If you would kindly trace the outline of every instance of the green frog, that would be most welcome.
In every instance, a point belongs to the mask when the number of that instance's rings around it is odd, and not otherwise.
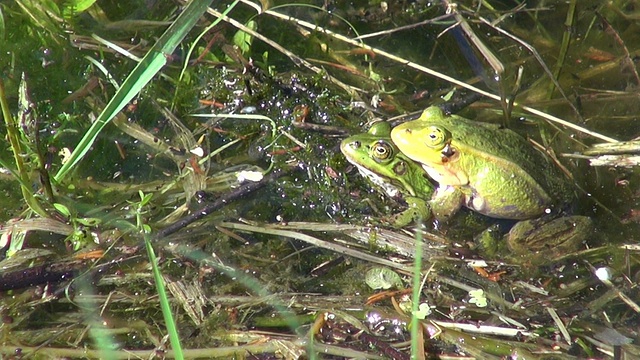
[[[395,226],[402,227],[419,218],[426,219],[430,218],[430,210],[427,202],[433,195],[435,187],[419,164],[407,158],[392,142],[390,136],[391,128],[388,122],[378,122],[372,126],[368,132],[354,135],[343,140],[340,147],[347,160],[358,168],[359,172],[373,183],[376,188],[391,198],[398,200],[403,199],[408,205],[407,209],[384,220]]]
[[[402,124],[392,130],[391,137],[396,146],[408,157],[420,163],[431,178],[439,184],[431,203],[435,218],[447,218],[463,205],[477,212],[490,217],[517,220],[534,218],[551,212],[559,206],[568,203],[573,196],[573,192],[567,179],[558,167],[543,153],[535,149],[522,137],[513,131],[491,124],[476,122],[454,115],[447,116],[437,107],[428,107],[419,119]]]
[[[495,218],[518,220],[532,219],[558,212],[576,196],[567,178],[550,158],[530,145],[523,137],[508,129],[492,124],[476,122],[454,115],[445,115],[441,109],[433,106],[426,109],[419,119],[399,125],[391,131],[391,138],[400,151],[409,158],[420,163],[429,176],[439,184],[429,203],[435,219],[446,220],[463,206],[484,215]],[[554,225],[566,224],[567,230],[589,228],[590,218],[577,216],[574,221],[554,222]],[[528,249],[515,241],[523,241],[543,247],[548,245],[543,236],[533,240],[515,239],[511,249]],[[526,228],[524,224],[515,226],[515,234],[535,232]],[[560,234],[564,230],[553,230]],[[578,241],[571,237],[571,243]]]

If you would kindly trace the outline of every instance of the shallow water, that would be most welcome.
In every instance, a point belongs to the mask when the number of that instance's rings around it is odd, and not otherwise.
[[[402,206],[376,193],[345,161],[337,146],[345,134],[365,131],[372,121],[417,111],[440,101],[452,88],[451,84],[406,65],[408,60],[490,92],[619,140],[631,140],[640,132],[636,89],[640,83],[634,63],[639,50],[635,2],[578,2],[568,32],[564,32],[570,5],[563,1],[519,4],[505,1],[476,9],[474,4],[459,3],[458,11],[476,37],[450,29],[456,19],[447,18],[402,29],[444,14],[443,7],[422,1],[385,3],[336,1],[329,13],[320,10],[324,3],[308,1],[316,7],[290,6],[270,9],[349,37],[387,30],[395,31],[365,38],[363,43],[405,59],[399,62],[311,29],[296,26],[272,14],[257,15],[250,7],[241,5],[229,15],[243,24],[255,19],[257,31],[322,70],[319,75],[298,61],[255,38],[248,47],[234,39],[237,30],[228,24],[216,27],[199,42],[180,82],[182,62],[200,27],[189,36],[164,70],[165,77],[157,77],[123,113],[125,126],[108,126],[66,184],[54,184],[59,202],[71,209],[72,217],[55,217],[83,231],[85,244],[109,250],[111,244],[136,244],[140,236],[122,224],[135,222],[139,191],[155,194],[141,217],[155,232],[239,186],[238,169],[255,172],[271,167],[282,168],[291,160],[305,163],[305,170],[284,177],[245,198],[229,204],[189,230],[175,234],[171,241],[200,251],[261,280],[259,287],[274,293],[368,294],[361,275],[370,264],[339,255],[341,251],[276,234],[243,231],[214,226],[220,221],[254,221],[277,225],[300,221],[327,224],[365,224]],[[53,173],[61,166],[60,150],[73,147],[115,90],[104,72],[86,57],[102,65],[120,84],[136,63],[87,37],[95,33],[141,56],[165,27],[131,21],[172,19],[172,2],[100,3],[104,18],[89,12],[74,17],[64,25],[53,20],[36,25],[17,5],[4,5],[5,26],[1,60],[5,90],[14,114],[18,113],[18,88],[24,72],[39,130],[24,133],[24,146],[40,152],[46,168]],[[596,229],[583,248],[638,242],[638,168],[590,167],[587,160],[574,156],[600,139],[562,127],[554,128],[516,105],[507,125],[552,147],[583,190],[576,212],[593,217]],[[164,330],[145,258],[136,258],[108,269],[109,275],[76,292],[93,309],[105,305],[114,330],[112,337],[128,348],[149,349]],[[252,299],[229,299],[246,293],[248,287],[224,275],[229,274],[166,248],[162,264],[165,275],[197,286],[207,295],[202,316],[180,312],[179,325],[186,345],[206,347],[211,334],[232,324],[248,326],[271,308],[247,305]],[[586,264],[612,267],[617,275],[616,286],[632,295],[623,279],[635,279],[637,268],[633,253],[611,248],[595,255],[584,254],[559,265],[533,269],[513,267],[499,295],[514,301],[529,297],[513,284],[520,280],[558,291],[574,278],[590,280]],[[44,297],[40,287],[0,295],[0,311],[16,325],[2,327],[4,345],[17,346],[12,335],[20,331],[23,339],[56,327],[77,327],[81,322],[65,317],[87,315],[72,301]],[[69,260],[75,241],[41,230],[26,237],[26,247],[54,248],[60,259]],[[504,108],[500,102],[483,98],[461,112],[470,119],[504,123]],[[0,216],[3,221],[18,217],[25,208],[18,183],[7,176]],[[571,316],[578,314],[568,301],[587,307],[606,286],[596,283],[553,304]],[[497,286],[449,260],[440,263],[439,273],[490,289]],[[379,254],[373,234],[368,247],[349,239],[346,232],[324,230],[312,233],[323,241],[339,240],[354,248]],[[620,332],[638,316],[622,304],[613,302],[600,310],[611,318],[622,318]],[[441,312],[469,304],[443,282]],[[196,118],[190,114],[257,114],[271,119]],[[89,345],[88,336],[69,330],[54,345],[61,347],[72,341]],[[463,250],[473,237],[466,229],[445,229],[444,234],[462,233],[454,238]],[[168,151],[143,144],[141,133],[171,146]],[[506,69],[496,80],[495,68],[486,59],[490,51]],[[90,82],[97,77],[99,84],[75,98],[68,96]],[[566,98],[553,85],[539,61],[555,74]],[[205,154],[220,151],[207,160],[198,157],[200,147]],[[32,187],[41,188],[35,165]],[[172,120],[161,110],[166,107],[179,120]],[[13,157],[8,148],[2,152],[2,161]],[[536,306],[552,299],[530,300]],[[552,328],[552,321],[543,317],[540,321]],[[327,296],[325,307],[336,306]],[[28,163],[39,162],[31,152]],[[603,318],[587,319],[603,325]],[[42,343],[35,335],[31,346]],[[100,219],[97,227],[87,219]],[[324,308],[314,302],[309,308]]]

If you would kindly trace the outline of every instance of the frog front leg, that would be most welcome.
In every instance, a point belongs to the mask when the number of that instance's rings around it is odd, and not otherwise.
[[[393,226],[399,228],[406,226],[414,222],[430,220],[431,214],[429,203],[423,199],[416,197],[408,196],[404,198],[409,208],[398,213],[392,215],[383,221]]]
[[[439,221],[448,221],[463,205],[465,197],[464,193],[457,188],[452,186],[439,186],[436,190],[429,202],[429,206],[434,217]]]

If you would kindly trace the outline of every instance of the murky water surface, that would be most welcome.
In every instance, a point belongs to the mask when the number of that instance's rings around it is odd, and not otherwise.
[[[158,347],[165,330],[145,252],[134,249],[142,241],[135,224],[149,224],[152,235],[246,183],[245,179],[301,162],[303,170],[282,177],[243,198],[217,209],[202,221],[156,244],[184,346],[194,348],[229,344],[219,331],[250,337],[238,328],[286,328],[286,323],[269,323],[271,306],[251,305],[247,293],[317,293],[323,298],[299,300],[292,308],[304,323],[308,310],[338,309],[348,301],[339,296],[358,296],[372,293],[361,276],[373,263],[340,256],[345,250],[290,235],[299,228],[248,230],[240,221],[282,225],[295,222],[313,222],[306,233],[387,259],[394,254],[372,246],[382,239],[406,236],[399,229],[356,237],[356,231],[319,226],[380,224],[380,219],[404,206],[377,193],[345,160],[338,147],[344,136],[366,131],[373,122],[415,112],[448,99],[454,86],[444,75],[489,93],[460,112],[467,118],[506,125],[553,151],[572,178],[579,195],[571,211],[593,218],[595,229],[570,258],[555,263],[498,253],[490,256],[477,248],[472,237],[493,221],[481,217],[440,225],[427,238],[444,247],[425,260],[437,275],[423,295],[443,314],[464,312],[470,295],[443,279],[454,279],[493,294],[488,308],[527,322],[527,331],[540,329],[541,340],[562,342],[542,303],[557,309],[568,328],[570,317],[583,324],[571,329],[571,339],[580,336],[590,325],[611,326],[632,341],[626,325],[638,320],[632,306],[622,301],[597,302],[609,288],[632,300],[638,270],[634,251],[619,246],[638,243],[639,180],[637,166],[590,166],[591,157],[581,155],[589,146],[614,140],[631,141],[640,134],[637,59],[640,54],[639,6],[634,1],[526,2],[497,1],[448,3],[367,1],[274,3],[261,16],[249,5],[238,4],[229,16],[265,38],[245,34],[225,21],[211,29],[192,47],[197,36],[216,18],[205,16],[173,54],[165,54],[170,62],[99,136],[84,159],[63,183],[52,183],[53,194],[46,193],[46,175],[55,173],[127,76],[180,10],[168,1],[103,2],[81,15],[26,0],[25,5],[3,4],[0,66],[9,108],[18,119],[23,160],[32,176],[26,186],[51,217],[42,222],[27,219],[28,209],[15,174],[3,173],[0,219],[4,222],[2,258],[17,250],[17,242],[25,243],[20,262],[3,265],[0,274],[40,267],[57,280],[53,263],[65,267],[63,277],[76,277],[65,297],[67,281],[43,281],[37,285],[13,283],[15,289],[0,293],[0,340],[5,349],[20,347],[30,351],[43,343],[65,349],[71,344],[104,348],[146,350]],[[489,270],[501,274],[490,281],[471,271],[460,259],[472,257],[494,260]],[[615,276],[612,283],[596,281],[591,272],[607,266]],[[578,125],[578,130],[542,118],[531,108]],[[8,143],[1,152],[2,167],[16,168]],[[464,313],[478,323],[495,323],[491,314]],[[27,108],[19,106],[21,84],[27,84],[30,102]],[[548,297],[523,290],[524,283],[552,292]],[[77,249],[105,252],[105,258],[77,255]],[[107,336],[87,335],[85,326],[102,329]],[[464,98],[473,90],[457,88],[453,98]],[[590,354],[587,350],[560,346],[560,351]],[[239,280],[231,268],[258,281]],[[526,305],[511,308],[498,299]],[[616,341],[601,335],[599,339],[610,346]],[[635,160],[633,153],[623,155],[629,165]],[[243,117],[219,117],[212,114],[239,114]],[[78,356],[62,351],[53,357]],[[145,193],[153,197],[139,207]],[[219,12],[227,6],[214,1]],[[91,277],[77,277],[94,270]]]

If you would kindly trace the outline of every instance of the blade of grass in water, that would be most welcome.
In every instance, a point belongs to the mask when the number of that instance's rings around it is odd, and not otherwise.
[[[56,182],[61,182],[65,177],[89,150],[100,132],[131,99],[138,94],[141,90],[160,70],[167,63],[167,56],[171,54],[201,16],[207,9],[212,0],[194,0],[189,3],[171,26],[164,33],[129,75],[120,88],[75,148],[69,159],[61,168],[54,177]]]
[[[418,333],[419,329],[419,319],[417,318],[417,314],[420,302],[421,286],[422,286],[421,282],[422,278],[421,274],[422,262],[422,227],[418,225],[418,229],[415,234],[415,242],[416,246],[414,262],[414,267],[412,287],[412,297],[411,320],[410,326],[411,330],[411,349],[412,359],[423,358],[424,350],[424,344],[419,342],[418,339],[420,338]],[[422,223],[418,220],[418,224]]]
[[[161,308],[167,330],[175,359],[182,359],[184,358],[178,332],[176,325],[170,306],[163,277],[157,264],[157,259],[149,236],[146,233],[144,236],[146,249],[152,269]]]
[[[18,121],[11,113],[4,89],[4,85],[0,78],[0,103],[1,113],[7,128],[7,135],[14,157],[17,170],[13,172],[20,184],[22,195],[31,210],[43,217],[47,217],[47,213],[40,205],[33,193],[29,184],[30,180],[29,171],[23,160],[24,153],[22,148],[18,131],[19,126]],[[23,77],[20,86],[20,101],[26,101],[26,82]]]

